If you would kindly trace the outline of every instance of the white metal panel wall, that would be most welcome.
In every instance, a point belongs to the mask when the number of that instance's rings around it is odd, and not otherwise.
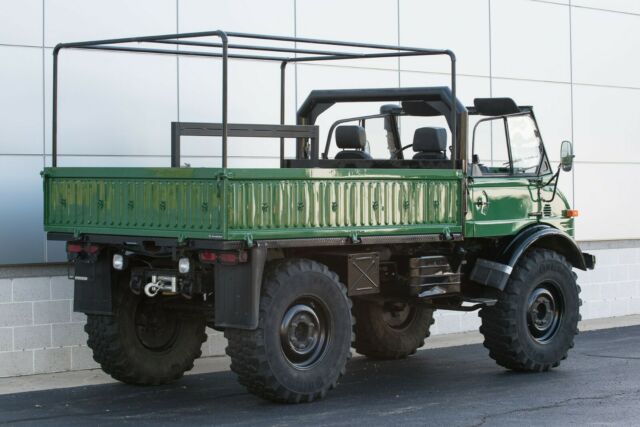
[[[633,181],[640,175],[640,154],[637,143],[640,83],[640,9],[636,0],[571,0],[540,1],[530,0],[362,0],[354,1],[274,0],[212,1],[202,0],[0,0],[0,256],[0,264],[62,260],[61,244],[47,244],[43,233],[40,171],[50,160],[51,48],[58,42],[159,33],[218,29],[454,49],[458,57],[460,99],[469,104],[475,96],[512,96],[518,103],[534,105],[551,158],[557,162],[560,140],[573,139],[577,156],[575,172],[561,176],[561,188],[581,212],[577,227],[579,240],[640,238],[640,229],[632,213],[640,208]],[[169,122],[178,118],[185,121],[219,121],[219,67],[215,61],[120,54],[64,52],[61,59],[60,102],[60,165],[157,166],[169,164]],[[292,123],[295,109],[312,88],[430,85],[448,84],[446,60],[408,58],[344,64],[348,69],[314,65],[290,66],[286,121]],[[239,122],[278,121],[278,65],[243,61],[231,67],[230,120]],[[277,147],[252,141],[231,145],[232,166],[276,166]],[[184,161],[200,166],[219,163],[219,148],[214,140],[186,139]],[[369,112],[360,108],[347,108],[342,113]]]

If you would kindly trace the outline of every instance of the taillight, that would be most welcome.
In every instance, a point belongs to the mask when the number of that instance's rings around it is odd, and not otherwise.
[[[219,262],[223,264],[237,264],[239,261],[239,257],[237,253],[219,253],[218,258]]]
[[[82,252],[82,246],[81,244],[73,243],[67,243],[67,247],[66,249],[68,253],[78,253]]]
[[[77,254],[83,252],[91,254],[96,254],[99,250],[99,246],[95,245],[83,245],[80,243],[73,243],[69,242],[66,249],[68,253]]]
[[[199,258],[201,262],[210,262],[208,263],[216,262],[217,258],[217,254],[215,252],[207,251],[203,251],[199,253]]]
[[[86,245],[84,249],[86,253],[93,254],[98,252],[99,248],[97,245]]]
[[[199,258],[201,262],[210,263],[217,263],[232,265],[248,261],[248,256],[246,251],[223,252],[203,251],[199,253]]]

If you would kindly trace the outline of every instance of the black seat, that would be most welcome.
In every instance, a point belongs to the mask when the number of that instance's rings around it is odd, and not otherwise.
[[[429,127],[423,127],[415,130],[413,142],[413,149],[416,153],[413,157],[413,159],[420,160],[446,160],[446,154],[447,136],[445,128]]]
[[[365,130],[362,126],[352,125],[343,125],[336,128],[335,134],[336,144],[342,151],[338,152],[334,159],[372,159],[369,153],[363,151],[366,145],[366,134]]]

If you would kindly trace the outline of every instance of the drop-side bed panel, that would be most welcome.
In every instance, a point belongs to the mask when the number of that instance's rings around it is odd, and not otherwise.
[[[50,168],[45,171],[45,230],[58,232],[130,235],[142,236],[239,240],[366,235],[425,234],[461,231],[460,196],[461,174],[451,170],[265,169],[162,168]]]

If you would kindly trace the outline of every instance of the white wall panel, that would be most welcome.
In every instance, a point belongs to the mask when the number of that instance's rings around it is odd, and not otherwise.
[[[561,171],[560,174],[558,184],[558,191],[565,197],[571,208],[573,208],[575,203],[574,190],[574,172],[567,172]],[[551,168],[553,172],[557,171],[559,166],[559,162],[551,161]],[[581,228],[580,222],[578,222],[578,228]]]
[[[473,99],[480,97],[490,97],[490,79],[486,77],[457,76],[457,98],[466,106],[473,105]],[[442,86],[451,87],[450,75],[441,74],[421,73],[401,71],[401,83],[402,87],[409,87]]]
[[[569,8],[561,5],[525,0],[491,0],[492,75],[498,77],[512,77],[526,79],[558,81],[570,81],[570,73]]]
[[[28,47],[12,47],[0,46],[0,101],[0,153],[27,154],[42,153],[43,127],[43,113],[42,50]]]
[[[276,157],[268,157],[246,156],[242,157],[230,156],[228,159],[228,165],[232,168],[246,168],[250,169],[255,168],[278,168],[280,163],[277,156],[278,150],[276,141],[274,141],[274,145]],[[184,161],[188,162],[193,167],[219,167],[221,164],[221,157],[190,157],[184,157]]]
[[[326,0],[322,1],[306,0],[298,0],[296,4],[296,24],[297,36],[318,39],[397,45],[398,41],[398,25],[397,2],[386,0]],[[392,69],[397,69],[398,62],[396,58],[391,59],[349,60],[333,61],[337,64],[356,66],[360,67],[365,66]],[[328,45],[311,45],[307,44],[299,46],[306,48],[317,48],[335,51],[354,51],[354,48],[345,48]]]
[[[640,200],[637,196],[636,177],[640,176],[640,164],[601,164],[577,163],[575,167],[575,185],[576,207],[580,212],[576,226],[578,240],[601,240],[634,239],[640,238],[640,227],[637,220],[637,214],[640,210]]]
[[[0,157],[0,198],[1,202],[0,215],[0,243],[0,264],[31,263],[44,262],[44,246],[42,188],[42,180],[39,173],[43,168],[43,160],[41,156],[4,156]]]
[[[397,44],[398,33],[397,2],[384,0],[353,0],[349,1],[335,0],[316,1],[312,0],[298,0],[296,4],[297,22],[297,36],[303,37],[385,44]]]
[[[640,164],[640,145],[638,136],[640,132],[639,108],[640,102],[640,90],[575,85],[574,90],[574,111],[575,117],[574,130],[576,161],[621,162],[635,162]]]
[[[59,61],[58,138],[58,154],[161,155],[170,153],[170,123],[177,119],[177,82],[176,59],[172,57],[104,52],[69,51]],[[47,138],[45,146],[47,154],[51,151],[50,129],[51,125],[51,55],[46,54],[46,128]]]
[[[67,42],[171,33],[176,32],[176,0],[94,0],[90,1],[82,0],[45,0],[45,44],[50,47],[62,42]]]
[[[204,0],[179,0],[179,32],[206,31],[219,30],[228,31],[293,36],[294,32],[294,0],[272,0],[266,1],[244,0],[220,0],[216,1]]]
[[[42,0],[22,0],[18,1],[2,0],[0,3],[0,43],[7,44],[38,46],[42,46]]]
[[[577,6],[595,8],[607,10],[631,13],[640,14],[640,2],[637,0],[572,0],[571,3],[573,6]]]
[[[457,98],[466,106],[473,105],[473,99],[481,97],[490,97],[490,79],[486,77],[457,76]],[[408,144],[412,142],[414,132],[416,128],[424,126],[444,127],[447,128],[449,145],[451,142],[451,137],[444,117],[403,117],[401,120],[401,138],[404,144]],[[450,87],[450,76],[441,74],[420,73],[401,71],[401,81],[402,87],[440,86],[445,86]],[[470,116],[469,125],[469,132],[468,136],[469,140],[468,149],[471,150],[472,129],[475,122],[474,117]]]
[[[581,83],[626,86],[640,88],[640,16],[606,12],[577,8],[572,9],[573,66],[574,82]]]
[[[489,5],[487,0],[456,0],[452,1],[442,0],[433,1],[413,0],[400,0],[400,44],[408,46],[445,49],[453,50],[457,58],[457,73],[488,76],[490,67],[489,60]],[[450,65],[448,57],[414,57],[416,58],[401,58],[401,69],[408,70],[450,72]]]
[[[529,105],[533,108],[547,152],[551,160],[559,161],[560,145],[563,140],[571,140],[571,88],[569,84],[500,79],[493,79],[493,97],[509,97],[514,99],[518,105]]]
[[[168,149],[167,155],[161,156],[140,156],[112,155],[106,156],[102,155],[58,155],[58,165],[64,167],[169,167],[171,158]],[[46,163],[47,167],[51,167],[51,155],[46,155]]]
[[[275,124],[280,123],[280,66],[279,62],[239,61],[229,62],[228,113],[229,123],[240,123]],[[180,121],[221,122],[221,70],[220,61],[201,58],[182,58],[180,64]],[[238,138],[229,138],[229,155],[277,156],[279,152],[279,145],[264,139]],[[220,138],[185,138],[182,149],[183,155],[220,155],[221,151]],[[290,66],[287,75],[286,99],[285,103],[286,111],[285,119],[288,124],[295,124],[295,79],[293,66]]]

